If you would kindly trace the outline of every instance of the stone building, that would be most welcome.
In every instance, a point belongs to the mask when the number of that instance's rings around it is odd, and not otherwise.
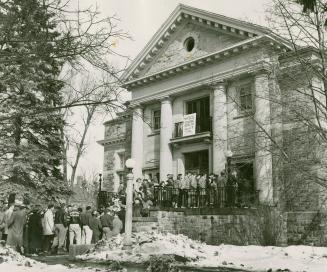
[[[322,206],[326,193],[315,181],[319,174],[317,167],[321,162],[317,158],[305,164],[310,172],[310,178],[304,178],[299,173],[299,160],[293,159],[290,154],[297,158],[308,157],[308,153],[315,154],[319,147],[316,142],[310,141],[311,132],[298,120],[292,119],[292,107],[307,103],[305,96],[295,101],[295,89],[299,87],[307,91],[302,72],[298,67],[297,59],[290,43],[267,28],[180,4],[159,29],[131,64],[123,76],[123,85],[131,94],[130,108],[131,142],[130,154],[135,160],[134,177],[159,176],[159,180],[165,180],[168,173],[176,176],[187,172],[220,174],[228,164],[238,169],[240,174],[251,181],[251,188],[259,193],[259,202],[280,206],[283,210],[294,211],[318,211]],[[105,152],[119,152],[114,145],[107,146],[112,136],[106,130],[105,141]],[[317,59],[315,51],[304,49],[299,53],[309,60]],[[312,73],[312,82],[322,87],[321,80]],[[298,81],[290,80],[287,76],[297,74]],[[294,214],[290,218],[295,222],[302,216]],[[309,109],[305,118],[309,119],[313,118]],[[107,168],[108,161],[105,161],[105,172]],[[121,122],[119,118],[111,122]]]
[[[108,121],[104,123],[105,129],[105,135],[104,140],[98,141],[104,148],[104,154],[103,177],[102,186],[101,190],[111,192],[117,192],[120,184],[124,184],[126,172],[125,171],[125,164],[126,158],[130,157],[131,139],[131,120],[130,115],[127,111],[122,113],[118,113],[116,118],[112,120]]]

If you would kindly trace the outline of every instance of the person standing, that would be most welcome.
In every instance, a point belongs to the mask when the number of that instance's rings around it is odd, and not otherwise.
[[[118,235],[121,231],[123,227],[122,221],[119,218],[117,214],[114,214],[113,223],[112,236],[114,236]]]
[[[90,222],[92,218],[92,210],[91,206],[87,206],[84,213],[83,211],[80,216],[81,218],[82,233],[81,238],[81,244],[91,244],[92,238],[92,230],[90,227]]]
[[[7,205],[9,205],[6,211],[5,212],[3,220],[5,225],[4,229],[4,233],[2,239],[6,241],[7,241],[8,231],[8,227],[9,219],[10,219],[12,214],[14,210],[14,208],[15,202],[11,202]]]
[[[99,213],[97,211],[93,211],[92,213],[92,217],[90,221],[90,227],[92,231],[92,243],[96,243],[100,240],[102,228],[101,222],[99,217]]]
[[[113,226],[113,217],[110,212],[110,208],[108,207],[107,206],[104,213],[100,218],[101,223],[103,232],[103,237],[101,238],[108,240],[112,235],[111,231]]]
[[[70,212],[69,215],[70,220],[69,225],[69,244],[72,245],[74,244],[74,240],[77,245],[81,244],[81,229],[80,214],[77,208],[76,207],[72,207]]]
[[[28,223],[27,221],[28,227],[28,250],[30,254],[35,254],[39,253],[42,249],[42,226],[41,221],[40,208],[39,206],[35,206],[31,211],[28,216]]]
[[[16,200],[14,205],[14,209],[12,214],[8,221],[7,225],[8,231],[7,241],[7,245],[16,249],[19,253],[24,253],[23,246],[23,240],[24,228],[26,221],[26,208],[22,201]]]
[[[193,172],[190,176],[190,189],[191,198],[190,207],[192,208],[197,207],[198,201],[198,187],[197,176]]]
[[[65,214],[65,205],[66,204],[62,203],[56,212],[54,218],[55,237],[53,241],[52,248],[53,252],[55,250],[59,252],[57,253],[62,253],[66,252],[66,250],[64,246],[65,244],[66,235],[67,231],[66,221]]]
[[[2,235],[4,234],[5,226],[5,220],[4,220],[6,208],[5,204],[2,204],[4,205],[0,207],[1,211],[0,209],[0,240],[2,240]]]
[[[44,213],[43,222],[43,234],[44,238],[43,243],[43,251],[46,255],[49,252],[51,247],[52,241],[54,234],[54,227],[55,229],[54,222],[54,205],[49,203],[47,211]]]

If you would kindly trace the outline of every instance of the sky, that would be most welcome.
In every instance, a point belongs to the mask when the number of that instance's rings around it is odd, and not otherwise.
[[[121,20],[117,23],[120,28],[129,33],[132,39],[120,40],[116,45],[116,49],[122,54],[134,59],[175,8],[180,3],[202,9],[212,12],[262,25],[267,25],[265,18],[267,6],[271,3],[271,0],[80,0],[81,5],[97,5],[102,16],[115,16]],[[87,139],[89,146],[87,152],[81,160],[78,173],[101,173],[103,165],[103,147],[96,143],[104,138],[104,131],[103,122],[110,117],[98,116],[90,130]]]

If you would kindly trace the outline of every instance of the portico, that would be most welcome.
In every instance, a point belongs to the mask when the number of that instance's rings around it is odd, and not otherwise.
[[[272,202],[273,197],[272,178],[272,156],[269,150],[261,147],[268,147],[270,130],[269,79],[269,68],[272,64],[266,54],[290,49],[285,43],[272,34],[267,36],[264,29],[225,18],[204,13],[186,6],[180,5],[131,65],[124,77],[124,87],[132,93],[131,105],[134,109],[132,124],[132,157],[138,162],[134,169],[135,178],[156,175],[161,180],[165,180],[168,174],[178,175],[190,171],[197,173],[201,172],[219,174],[226,169],[228,157],[231,164],[237,165],[246,158],[246,163],[253,171],[252,176],[257,190],[260,190],[260,201]]]

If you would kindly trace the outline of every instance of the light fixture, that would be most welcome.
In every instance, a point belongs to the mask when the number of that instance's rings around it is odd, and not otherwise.
[[[130,158],[126,160],[125,165],[127,169],[132,170],[134,168],[135,164],[135,163],[134,159]]]

